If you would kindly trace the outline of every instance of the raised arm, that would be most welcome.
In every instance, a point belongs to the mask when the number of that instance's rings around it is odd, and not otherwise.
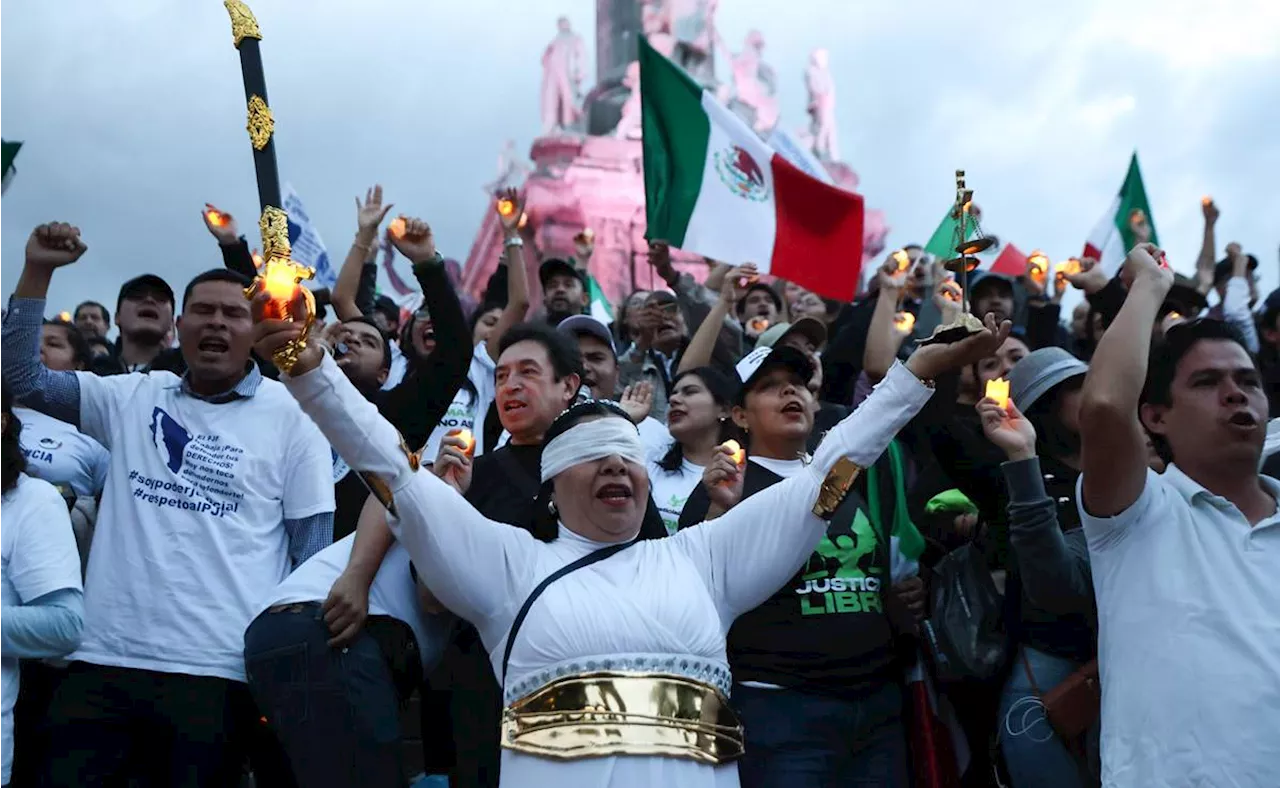
[[[426,469],[416,470],[394,427],[378,414],[376,407],[361,396],[328,356],[317,350],[320,358],[306,359],[305,364],[319,364],[306,372],[303,359],[283,382],[334,447],[355,471],[371,472],[390,490],[396,514],[387,521],[396,538],[405,546],[424,581],[443,605],[484,629],[485,622],[504,613],[510,605],[518,603],[517,589],[526,583],[538,545],[526,531],[485,519],[460,495]]]
[[[1079,529],[1069,539],[1064,536],[1057,517],[1057,504],[1046,492],[1036,451],[1036,435],[1034,427],[1011,402],[1004,408],[991,399],[984,399],[976,406],[987,438],[1004,452],[1008,460],[1001,465],[1007,489],[1009,538],[1024,592],[1032,603],[1053,614],[1091,614],[1093,607],[1093,587],[1087,546]]]
[[[1215,234],[1216,222],[1219,216],[1219,211],[1212,199],[1207,197],[1202,199],[1202,209],[1204,220],[1202,244],[1196,263],[1197,280],[1197,288],[1202,295],[1207,295],[1213,288],[1216,243]]]
[[[1228,253],[1232,268],[1231,277],[1227,283],[1222,304],[1223,319],[1239,331],[1246,347],[1250,352],[1255,354],[1260,350],[1256,324],[1249,303],[1250,299],[1249,274],[1247,267],[1248,258],[1237,244],[1228,244]]]
[[[378,228],[393,204],[383,204],[383,194],[381,185],[376,185],[367,191],[364,203],[356,197],[358,230],[341,268],[331,294],[331,302],[339,320],[348,320],[362,315],[358,302],[358,295],[365,264],[371,253],[378,234]]]
[[[24,267],[16,286],[3,325],[3,335],[0,341],[0,372],[16,401],[68,423],[79,425],[80,416],[80,386],[75,372],[50,370],[40,362],[40,341],[46,295],[54,270],[77,261],[87,250],[78,228],[65,223],[52,223],[39,226],[32,232],[26,247]]]
[[[731,276],[724,276],[717,302],[704,317],[681,356],[678,373],[710,364],[718,341],[722,333],[726,317],[731,314],[744,291],[739,284],[753,280],[758,274],[754,264],[746,264],[732,272]]]
[[[430,228],[420,220],[412,219],[406,222],[406,232],[392,239],[400,252],[412,261],[414,273],[422,289],[424,303],[431,315],[434,330],[440,339],[431,353],[416,363],[414,368],[399,385],[384,395],[383,413],[400,429],[409,445],[417,449],[427,442],[432,431],[444,416],[467,374],[472,354],[466,323],[459,300],[444,268],[443,259],[436,250]]]
[[[1130,252],[1124,264],[1123,277],[1130,281],[1128,295],[1115,320],[1099,341],[1083,386],[1079,418],[1082,438],[1083,508],[1094,517],[1111,517],[1128,509],[1141,496],[1148,471],[1146,439],[1138,418],[1138,406],[1148,367],[1152,327],[1173,281],[1172,270],[1160,266],[1155,257],[1160,251],[1152,244],[1141,244]]]
[[[529,305],[528,277],[524,254],[523,240],[519,234],[519,218],[523,212],[523,205],[514,189],[508,189],[502,196],[516,206],[510,217],[499,214],[504,236],[504,263],[506,270],[507,299],[497,323],[486,341],[485,349],[491,359],[496,362],[499,354],[499,346],[502,336],[525,318]]]
[[[896,360],[899,351],[908,334],[899,328],[895,320],[907,275],[906,271],[898,272],[896,261],[891,257],[877,273],[879,287],[877,298],[866,336],[862,366],[871,382],[876,383],[883,379]]]
[[[954,345],[935,345],[919,349],[906,364],[896,364],[877,387],[853,413],[828,432],[808,469],[751,497],[717,519],[680,532],[672,537],[693,559],[716,598],[726,627],[735,617],[761,603],[790,577],[808,556],[826,528],[826,522],[812,513],[820,485],[839,459],[846,456],[861,468],[871,467],[890,442],[932,395],[932,388],[927,382],[946,370],[992,354],[1012,328],[1007,322],[997,330],[991,321],[986,331]]]
[[[201,214],[206,227],[218,243],[225,267],[248,278],[252,279],[257,273],[253,257],[246,240],[239,233],[234,216],[207,202]]]

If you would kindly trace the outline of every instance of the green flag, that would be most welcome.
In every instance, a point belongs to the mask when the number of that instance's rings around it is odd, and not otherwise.
[[[14,166],[14,161],[23,143],[22,142],[0,141],[0,153],[2,153],[2,160],[1,160],[3,176],[2,186],[0,186],[0,193],[7,190],[13,175],[17,172]]]
[[[957,255],[954,239],[958,224],[957,220],[953,215],[953,209],[949,209],[944,218],[924,248],[925,252],[937,258],[945,260],[953,258]],[[965,240],[972,238],[976,229],[976,223],[970,221],[967,226]]]

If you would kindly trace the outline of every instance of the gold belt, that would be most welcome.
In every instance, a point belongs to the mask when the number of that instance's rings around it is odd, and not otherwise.
[[[564,760],[617,755],[653,755],[683,758],[714,765],[730,762],[743,753],[743,729],[727,698],[714,686],[678,675],[599,672],[561,677],[512,704],[503,711],[502,747],[527,754]]]

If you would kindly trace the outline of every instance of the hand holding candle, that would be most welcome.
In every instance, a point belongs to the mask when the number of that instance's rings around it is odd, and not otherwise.
[[[736,440],[730,439],[721,444],[721,448],[729,451],[733,460],[740,469],[745,463],[745,451]]]
[[[239,234],[233,215],[219,209],[210,203],[206,203],[201,216],[209,232],[213,235],[220,245],[231,245],[238,242]]]
[[[899,249],[892,253],[891,257],[897,265],[897,270],[899,273],[907,271],[911,264],[911,260],[907,252],[903,249]]]
[[[1047,284],[1047,274],[1049,266],[1049,261],[1047,256],[1040,250],[1035,250],[1028,257],[1027,276],[1042,288]]]
[[[904,336],[910,335],[914,328],[916,318],[914,314],[905,311],[896,313],[894,320],[894,326],[897,331]]]
[[[985,397],[992,400],[1002,409],[1007,409],[1010,401],[1010,384],[1007,379],[1002,378],[990,380],[986,383],[985,392]]]
[[[475,440],[471,430],[465,428],[451,429],[448,434],[457,437],[461,444],[460,448],[467,457],[474,457]]]
[[[768,329],[770,324],[768,319],[762,316],[757,316],[750,319],[747,323],[748,333],[753,336],[758,336]]]

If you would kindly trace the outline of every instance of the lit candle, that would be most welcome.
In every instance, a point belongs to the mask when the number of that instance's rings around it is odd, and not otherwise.
[[[1056,271],[1058,278],[1064,278],[1069,275],[1075,275],[1081,273],[1081,265],[1078,259],[1072,258],[1057,264]]]
[[[1046,278],[1049,265],[1049,261],[1046,255],[1041,251],[1035,250],[1028,257],[1029,274],[1033,280],[1038,283],[1043,284]]]
[[[463,451],[469,457],[473,456],[475,444],[475,440],[471,430],[464,428],[458,429],[450,430],[450,434],[455,435],[460,438],[463,444]]]
[[[1212,203],[1212,199],[1210,195],[1202,196],[1201,201],[1203,206],[1208,206]]]
[[[389,226],[389,231],[394,238],[402,238],[406,231],[407,222],[403,216],[399,216],[392,221]]]
[[[68,323],[72,322],[72,313],[65,311],[59,312],[58,318],[60,321]]]
[[[892,258],[897,264],[897,271],[900,272],[906,271],[911,265],[911,261],[907,252],[903,249],[899,249],[892,253]]]
[[[986,383],[985,394],[986,398],[992,399],[1003,409],[1007,409],[1009,401],[1009,397],[1010,385],[1007,379],[1001,378],[990,380]]]
[[[1166,321],[1171,324],[1183,321],[1184,319],[1183,315],[1176,311],[1170,311],[1166,317]]]
[[[942,292],[943,298],[952,303],[962,303],[963,297],[963,291],[958,283],[953,281],[945,283]]]
[[[762,333],[767,330],[770,324],[768,319],[762,316],[758,316],[750,319],[748,323],[748,327],[757,334]]]
[[[226,226],[228,219],[226,215],[214,209],[210,209],[205,212],[210,224],[216,227]]]
[[[736,440],[731,439],[722,443],[721,447],[729,449],[732,455],[734,462],[740,467],[744,465],[745,461],[745,452]]]
[[[504,218],[508,218],[515,214],[516,208],[515,202],[504,197],[499,197],[496,201],[496,211]]]
[[[904,334],[908,334],[913,330],[915,322],[915,315],[909,312],[898,312],[894,318],[894,324],[896,329]]]

